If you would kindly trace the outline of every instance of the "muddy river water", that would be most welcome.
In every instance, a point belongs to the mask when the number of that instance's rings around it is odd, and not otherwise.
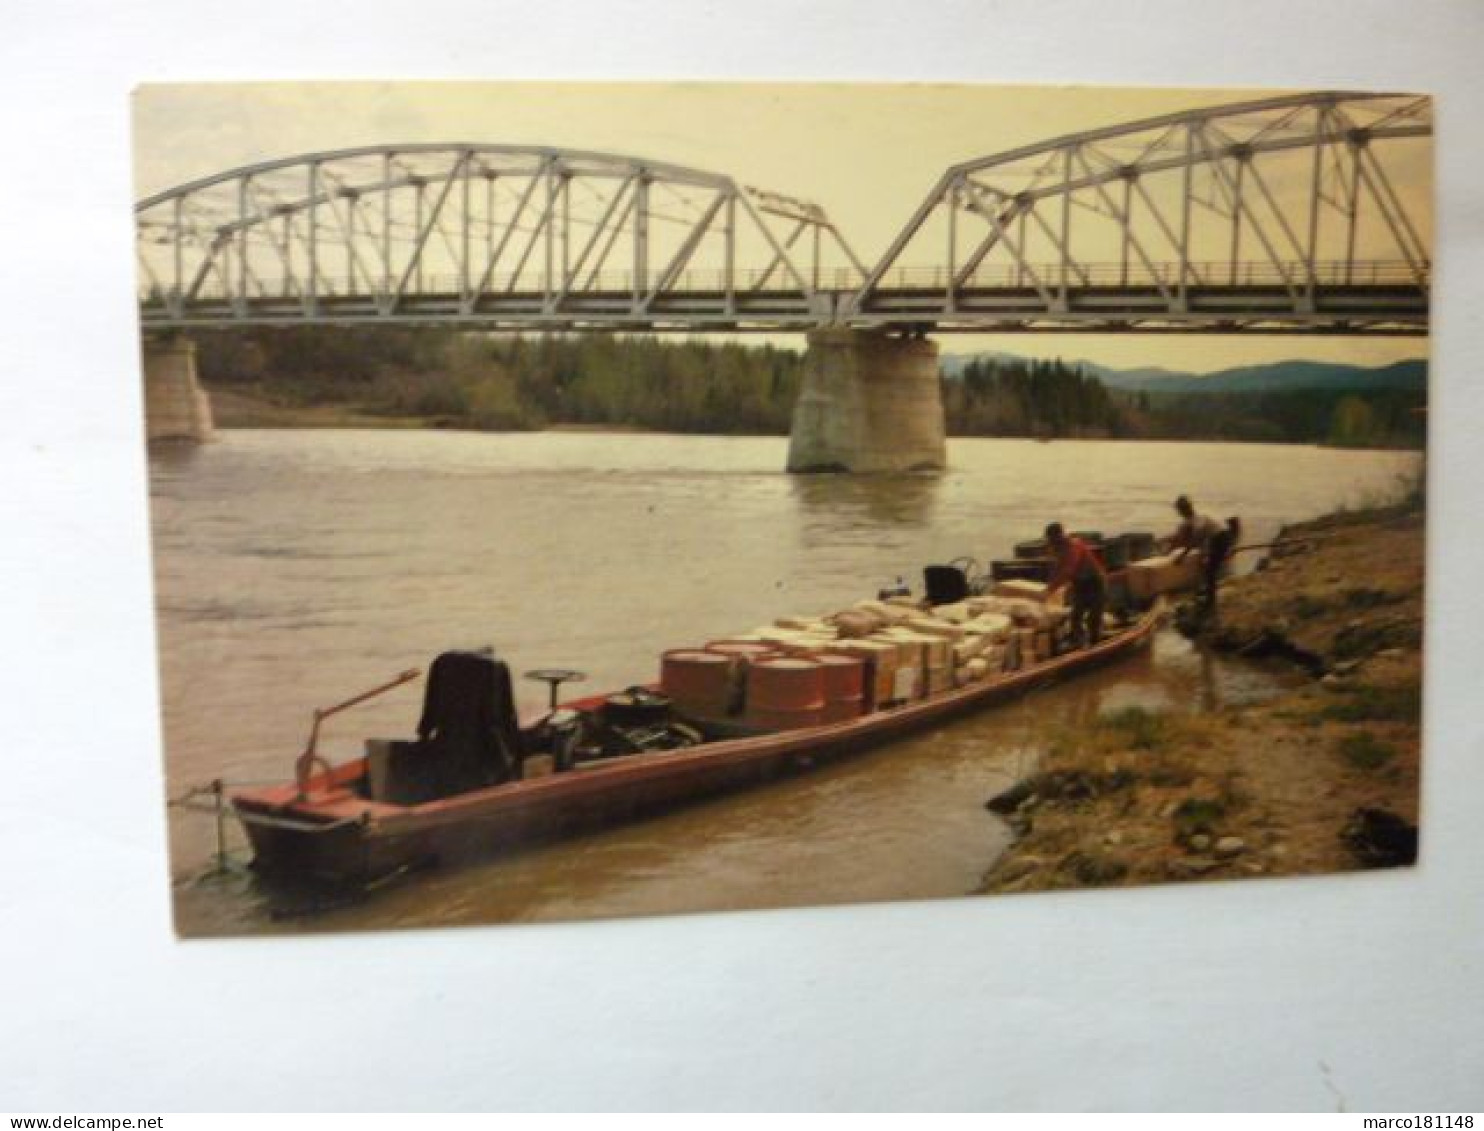
[[[573,433],[491,434],[415,431],[239,431],[196,449],[152,452],[151,475],[167,780],[172,796],[201,781],[282,779],[303,745],[313,707],[340,701],[448,648],[493,645],[517,672],[550,665],[584,669],[594,690],[655,679],[659,653],[766,623],[779,615],[829,612],[901,577],[920,587],[922,565],[970,554],[983,563],[1057,518],[1078,529],[1170,529],[1172,496],[1184,490],[1214,516],[1243,515],[1248,541],[1264,541],[1280,524],[1389,494],[1416,456],[1284,446],[1110,442],[952,440],[949,471],[939,476],[788,477],[783,439]],[[179,927],[188,934],[541,920],[956,895],[974,890],[1006,836],[982,802],[1032,763],[1050,734],[1068,720],[1132,702],[1187,710],[1269,694],[1275,676],[1209,658],[1167,633],[1147,656],[821,771],[552,846],[416,877],[356,904],[289,918],[243,873],[199,879],[214,845],[211,820],[172,811],[171,846]],[[420,685],[411,684],[329,722],[320,749],[336,759],[357,755],[363,736],[406,736],[417,719]],[[540,684],[517,687],[528,708],[544,702]]]

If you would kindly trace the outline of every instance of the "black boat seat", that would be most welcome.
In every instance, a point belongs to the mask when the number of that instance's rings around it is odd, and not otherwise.
[[[485,653],[445,652],[435,659],[429,672],[417,740],[368,743],[369,789],[372,800],[403,805],[427,802],[520,778],[524,756],[508,665]]]

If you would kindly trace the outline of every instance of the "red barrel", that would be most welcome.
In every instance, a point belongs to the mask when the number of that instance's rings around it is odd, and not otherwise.
[[[708,643],[704,650],[728,656],[733,660],[727,713],[733,715],[739,714],[745,709],[747,676],[751,664],[761,659],[780,655],[779,650],[773,645],[760,641],[732,640],[722,640]]]
[[[776,646],[760,641],[744,641],[722,640],[709,643],[705,646],[705,650],[735,657],[750,662],[777,654]]]
[[[700,649],[678,649],[665,652],[662,657],[660,686],[663,693],[670,697],[676,709],[684,714],[706,718],[720,717],[726,715],[732,695],[732,678],[734,659],[728,655]]]
[[[784,730],[819,725],[822,721],[826,701],[824,666],[816,660],[798,657],[767,657],[751,664],[748,671],[746,717],[749,724],[765,730]]]
[[[826,702],[859,697],[862,693],[864,664],[860,658],[841,654],[825,653],[815,657],[815,661],[822,666],[824,694]]]
[[[825,698],[823,722],[840,722],[859,716],[864,712],[864,692],[865,662],[857,657],[835,654],[822,654],[816,660],[823,666]]]

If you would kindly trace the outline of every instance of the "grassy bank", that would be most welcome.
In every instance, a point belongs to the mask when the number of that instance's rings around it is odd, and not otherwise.
[[[985,878],[985,892],[1057,889],[1241,876],[1314,874],[1409,862],[1418,815],[1422,659],[1424,525],[1420,499],[1402,505],[1331,516],[1286,530],[1263,569],[1222,586],[1220,625],[1204,633],[1207,646],[1265,663],[1295,665],[1310,678],[1272,702],[1203,714],[1153,713],[1132,709],[1062,733],[1053,741],[1036,776],[991,803],[1021,835]]]
[[[393,429],[449,427],[437,417],[412,415],[392,415],[370,411],[352,404],[328,404],[308,405],[293,403],[284,398],[256,389],[224,388],[207,385],[206,390],[211,398],[213,422],[217,428],[336,428],[356,429],[369,428]]]

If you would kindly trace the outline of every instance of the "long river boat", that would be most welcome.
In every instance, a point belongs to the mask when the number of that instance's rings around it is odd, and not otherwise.
[[[699,719],[674,710],[655,684],[558,703],[558,685],[570,672],[528,673],[551,682],[551,712],[521,723],[515,717],[508,670],[491,656],[445,653],[430,670],[419,741],[368,741],[366,756],[332,766],[314,751],[319,725],[327,715],[420,675],[414,670],[367,694],[316,714],[314,731],[292,779],[270,787],[236,789],[229,799],[251,842],[256,870],[293,881],[365,884],[441,859],[485,853],[661,811],[670,806],[765,781],[902,738],[1129,656],[1148,644],[1163,614],[1157,605],[1136,613],[1094,645],[1017,658],[1012,668],[905,698],[864,703],[845,718],[811,719],[811,725],[764,730],[741,719]],[[630,725],[601,734],[603,714],[622,709]],[[498,692],[492,697],[466,693],[492,685]]]

